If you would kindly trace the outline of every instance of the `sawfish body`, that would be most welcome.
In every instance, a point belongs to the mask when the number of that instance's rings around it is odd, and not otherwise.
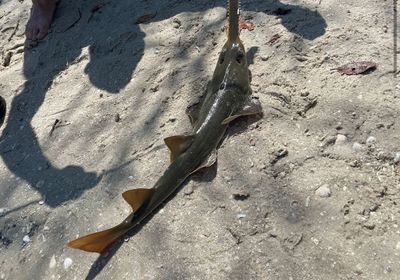
[[[249,73],[244,47],[239,38],[238,23],[238,1],[229,1],[229,32],[228,39],[221,52],[211,81],[207,87],[207,92],[200,108],[192,108],[188,112],[193,128],[191,135],[182,135],[169,137],[164,140],[171,152],[171,164],[151,189],[141,188],[127,191],[122,194],[124,199],[131,205],[133,212],[120,224],[110,229],[85,236],[70,242],[70,247],[92,252],[102,252],[117,239],[138,224],[172,194],[188,177],[199,169],[213,165],[216,160],[216,149],[223,137],[230,121],[240,116],[261,113],[261,107],[257,99],[251,99],[251,93]]]

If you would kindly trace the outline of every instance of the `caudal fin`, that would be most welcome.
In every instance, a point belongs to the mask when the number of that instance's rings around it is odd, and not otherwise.
[[[94,252],[101,253],[115,241],[121,237],[127,232],[127,228],[120,225],[117,226],[103,231],[102,231],[87,235],[72,241],[68,243],[68,246],[72,248],[79,249],[89,252]]]
[[[131,221],[127,224],[125,221],[120,224],[112,228],[102,231],[87,235],[72,241],[68,243],[68,246],[72,248],[79,249],[89,252],[94,252],[101,253],[115,241],[124,235],[126,232],[137,224]],[[140,188],[127,191],[122,194],[123,198],[130,204],[134,213],[138,211],[150,198],[154,191],[153,189],[148,189]]]

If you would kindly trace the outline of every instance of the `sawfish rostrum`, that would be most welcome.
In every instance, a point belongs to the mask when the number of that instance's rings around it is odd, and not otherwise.
[[[212,166],[216,160],[216,149],[223,137],[230,122],[236,118],[241,116],[261,113],[261,106],[257,99],[252,99],[251,94],[249,72],[244,47],[239,37],[239,1],[229,1],[229,28],[228,39],[221,52],[211,81],[209,82],[204,100],[199,108],[192,108],[187,112],[193,127],[191,134],[173,136],[163,139],[171,152],[171,163],[164,173],[151,189],[143,188],[135,189],[124,192],[122,196],[132,206],[132,213],[121,223],[113,228],[91,234],[72,241],[67,244],[71,247],[91,252],[102,252],[117,239],[138,224],[164,201],[192,174],[202,168]]]

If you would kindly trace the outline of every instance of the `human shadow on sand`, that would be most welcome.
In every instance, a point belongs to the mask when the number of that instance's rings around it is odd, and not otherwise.
[[[89,61],[85,68],[85,72],[93,86],[111,93],[117,94],[131,81],[132,75],[141,59],[145,50],[144,40],[145,34],[134,21],[140,16],[154,12],[159,12],[152,21],[161,21],[182,13],[204,11],[218,6],[225,7],[227,1],[178,1],[162,2],[154,0],[144,1],[109,1],[102,5],[97,1],[82,1],[62,0],[58,6],[52,32],[45,41],[35,48],[25,50],[23,72],[27,80],[20,93],[12,100],[6,125],[0,138],[0,155],[10,171],[27,182],[42,195],[49,206],[55,207],[67,201],[78,198],[83,192],[97,185],[102,176],[95,173],[85,171],[83,167],[66,162],[63,168],[56,167],[44,153],[31,124],[33,118],[43,103],[48,89],[51,85],[54,78],[71,65],[82,59],[82,49],[89,47]],[[251,3],[243,3],[243,10],[264,12],[282,19],[282,24],[291,32],[306,39],[313,40],[325,33],[326,23],[319,13],[297,5],[282,4],[278,1],[248,1]],[[280,14],[280,10],[291,11]],[[69,93],[57,92],[61,96]],[[101,8],[94,9],[96,5]]]

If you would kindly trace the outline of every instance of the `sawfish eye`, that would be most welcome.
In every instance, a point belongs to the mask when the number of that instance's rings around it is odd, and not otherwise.
[[[222,64],[223,64],[224,60],[224,58],[225,54],[221,55],[221,57],[219,63]]]
[[[240,65],[244,57],[244,54],[242,53],[238,53],[236,57],[236,60]]]

